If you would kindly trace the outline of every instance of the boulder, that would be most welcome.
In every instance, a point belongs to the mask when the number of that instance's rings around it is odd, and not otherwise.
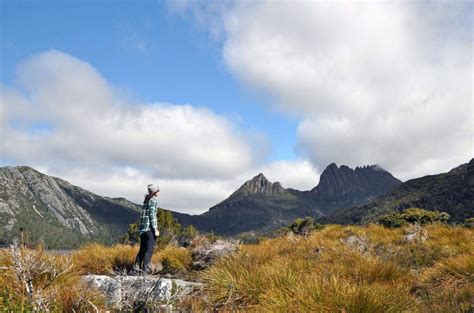
[[[424,228],[418,225],[410,225],[410,226],[407,231],[403,237],[402,242],[405,243],[410,243],[423,242],[427,239],[428,235],[427,230]]]
[[[169,279],[145,275],[138,276],[118,275],[113,277],[104,275],[86,275],[81,278],[87,287],[98,289],[103,292],[106,298],[107,305],[115,309],[124,310],[133,309],[139,306],[149,306],[149,304],[164,304],[171,305],[181,298],[202,287],[201,283],[192,282],[176,279]]]
[[[370,245],[368,240],[367,237],[363,236],[356,235],[352,235],[346,238],[342,239],[341,238],[341,242],[345,244],[349,247],[355,249],[361,253],[365,253],[369,252]]]
[[[227,255],[236,251],[239,250],[239,246],[238,242],[223,240],[218,239],[213,243],[207,243],[203,245],[196,246],[192,251],[192,257],[193,261],[192,265],[192,269],[197,270],[201,270],[207,268],[215,262],[215,260],[225,255]]]

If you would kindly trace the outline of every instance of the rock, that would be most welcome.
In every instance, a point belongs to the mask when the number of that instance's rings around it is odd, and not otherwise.
[[[238,194],[251,195],[259,194],[274,195],[285,193],[286,189],[282,187],[281,183],[277,182],[272,183],[260,172],[258,175],[247,181],[234,193],[234,195]]]
[[[428,235],[427,230],[422,227],[418,225],[410,225],[410,227],[407,232],[403,237],[402,242],[405,243],[410,243],[423,242],[427,239]]]
[[[368,252],[370,247],[369,244],[367,237],[363,236],[356,235],[352,235],[344,239],[341,239],[341,242],[345,244],[349,247],[357,250],[361,253],[366,253]]]
[[[118,275],[114,277],[103,275],[86,275],[82,277],[83,282],[90,288],[96,288],[103,292],[106,297],[107,304],[113,308],[120,309],[134,308],[138,304],[142,304],[146,302],[171,304],[181,298],[202,287],[201,283],[192,282],[176,279],[168,279],[159,277],[147,276],[136,276]]]
[[[205,269],[212,265],[217,258],[227,255],[236,251],[239,249],[239,243],[235,242],[223,240],[217,240],[216,242],[203,245],[195,247],[192,251],[192,257],[193,261],[192,265],[192,269],[196,270],[200,270]]]
[[[402,182],[383,169],[379,165],[374,165],[359,167],[352,169],[345,165],[338,167],[335,163],[331,163],[322,173],[318,185],[310,191],[321,197],[337,198],[349,195],[357,196],[364,199],[378,196],[386,193],[402,183]]]

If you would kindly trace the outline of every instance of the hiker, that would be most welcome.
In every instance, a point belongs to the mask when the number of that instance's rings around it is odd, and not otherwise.
[[[140,240],[140,248],[135,261],[134,268],[135,272],[142,271],[146,273],[151,273],[150,262],[153,252],[156,239],[159,235],[159,231],[157,227],[157,203],[159,191],[159,187],[153,184],[147,185],[148,193],[145,198],[142,208],[139,228]]]

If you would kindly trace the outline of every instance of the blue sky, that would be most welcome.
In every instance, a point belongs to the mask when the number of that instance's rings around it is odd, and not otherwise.
[[[72,55],[91,64],[112,84],[120,88],[130,97],[147,102],[166,102],[207,106],[219,114],[228,115],[237,119],[243,128],[255,129],[266,136],[271,146],[268,160],[295,159],[294,149],[297,121],[270,107],[263,98],[251,90],[242,86],[231,74],[223,62],[219,43],[193,22],[171,12],[164,1],[144,1],[138,4],[130,1],[78,1],[3,1],[2,6],[2,37],[1,82],[8,85],[13,83],[16,66],[30,56],[51,49],[56,49]]]
[[[203,1],[185,0],[163,1],[1,1],[0,97],[1,112],[0,165],[29,165],[102,195],[123,196],[140,203],[144,186],[153,181],[161,186],[163,207],[185,212],[200,213],[225,198],[247,180],[262,171],[271,181],[280,181],[284,187],[308,190],[317,185],[320,174],[329,163],[354,167],[376,163],[402,180],[448,171],[474,157],[472,47],[473,2],[407,1],[359,2],[285,1]]]

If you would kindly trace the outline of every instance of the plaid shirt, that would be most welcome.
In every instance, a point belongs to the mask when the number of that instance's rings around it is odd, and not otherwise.
[[[150,199],[149,200],[147,204],[146,201],[143,205],[141,213],[140,224],[139,231],[140,235],[150,230],[154,231],[158,229],[157,226],[157,205],[158,197],[154,196]]]

